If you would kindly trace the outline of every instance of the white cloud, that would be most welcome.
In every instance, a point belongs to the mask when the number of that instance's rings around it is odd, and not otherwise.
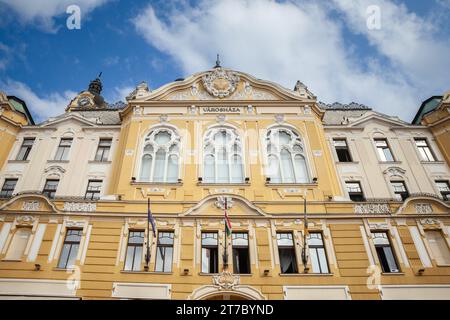
[[[0,4],[6,4],[11,9],[20,17],[20,21],[25,24],[33,24],[42,30],[48,32],[56,32],[58,28],[54,24],[54,18],[62,14],[65,14],[68,6],[73,5],[78,5],[81,9],[81,16],[82,22],[84,17],[97,7],[111,0],[38,0],[40,1],[32,0],[0,0]]]
[[[399,116],[410,121],[421,101],[431,95],[443,93],[448,82],[440,76],[448,69],[449,58],[444,56],[450,45],[432,38],[433,25],[408,12],[404,6],[381,1],[382,10],[386,10],[383,22],[385,30],[381,30],[382,35],[374,35],[364,31],[367,5],[377,1],[362,1],[365,7],[357,1],[336,0],[334,4],[299,0],[280,3],[268,0],[252,1],[222,0],[208,1],[204,0],[194,7],[185,6],[182,11],[174,9],[158,16],[151,4],[133,20],[136,29],[148,43],[171,56],[187,74],[211,68],[214,64],[216,53],[221,53],[222,65],[253,74],[258,77],[274,81],[291,88],[299,78],[324,102],[348,102],[355,101],[367,104],[378,111]],[[345,37],[344,22],[331,17],[335,10],[345,15],[352,30],[366,36],[374,48],[373,57],[362,60],[354,54]],[[435,71],[439,75],[430,80]],[[435,49],[444,52],[436,54]],[[388,63],[379,58],[387,59]]]
[[[25,101],[36,122],[40,122],[45,120],[49,117],[56,116],[62,114],[69,103],[78,93],[68,90],[61,93],[52,93],[41,97],[25,84],[21,82],[9,79],[5,80],[7,81],[0,80],[0,90],[4,91],[8,95],[13,95]]]
[[[115,86],[110,94],[107,94],[106,99],[108,102],[113,103],[120,101],[126,102],[126,98],[135,88],[135,86],[129,86],[125,85],[123,86]]]

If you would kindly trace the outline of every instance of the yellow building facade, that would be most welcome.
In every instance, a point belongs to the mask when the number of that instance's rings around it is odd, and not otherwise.
[[[102,89],[81,94],[71,102],[64,118],[57,120],[69,127],[58,136],[54,133],[48,139],[69,139],[68,132],[73,132],[71,148],[99,132],[99,146],[95,153],[78,149],[77,156],[85,155],[93,170],[89,172],[86,193],[55,195],[47,182],[69,179],[71,157],[48,160],[42,172],[55,171],[41,190],[31,191],[24,186],[0,200],[0,295],[3,299],[36,297],[82,299],[406,299],[450,299],[450,205],[444,194],[413,193],[403,199],[357,198],[358,190],[346,189],[336,168],[336,160],[326,135],[323,121],[326,111],[306,86],[299,81],[293,90],[218,65],[213,69],[181,79],[152,91],[142,82],[128,97],[126,107],[116,112],[120,118],[116,123],[105,123],[101,104],[95,102]],[[109,129],[113,133],[109,161],[98,160],[98,153]],[[444,179],[449,177],[448,163],[444,163],[435,168]],[[54,123],[40,126],[39,132],[59,132]],[[148,222],[147,199],[155,222],[155,234]],[[231,224],[231,233],[227,235],[224,218],[225,210]],[[4,167],[2,174],[13,174],[16,167]],[[104,162],[112,168],[102,175]],[[146,262],[146,248],[150,249],[150,260]],[[15,151],[10,151],[6,157],[13,158]],[[92,184],[106,182],[97,189]],[[60,141],[58,150],[66,150]]]

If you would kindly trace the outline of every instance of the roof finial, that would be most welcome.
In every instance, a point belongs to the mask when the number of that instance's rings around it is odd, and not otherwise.
[[[219,54],[217,54],[217,58],[215,67],[213,68],[221,68],[219,56]]]
[[[98,76],[97,78],[100,78],[102,74],[102,71],[101,71]]]

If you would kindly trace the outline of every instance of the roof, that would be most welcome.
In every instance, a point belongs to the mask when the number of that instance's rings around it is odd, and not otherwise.
[[[62,119],[69,117],[72,115],[76,115],[81,117],[94,124],[99,125],[117,125],[121,124],[119,113],[119,109],[101,109],[103,110],[95,109],[86,109],[82,110],[78,110],[67,113],[62,114],[56,117],[50,118],[43,122],[38,125],[43,125]]]
[[[320,101],[318,103],[320,107],[326,110],[371,110],[371,108],[363,104],[352,102],[348,104],[344,104],[337,102],[335,102],[331,104],[327,104]]]
[[[28,124],[33,125],[35,124],[32,116],[28,109],[28,108],[25,102],[19,98],[15,96],[7,96],[8,100],[10,104],[17,112],[21,113],[27,118],[28,122]]]
[[[412,124],[420,124],[424,115],[430,112],[435,110],[439,105],[443,98],[443,96],[433,96],[423,101],[419,109],[412,122]]]

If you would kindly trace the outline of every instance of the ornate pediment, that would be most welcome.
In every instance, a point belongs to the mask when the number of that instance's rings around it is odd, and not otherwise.
[[[21,194],[11,199],[7,202],[0,206],[0,210],[4,211],[27,212],[50,212],[55,213],[59,212],[55,205],[49,201],[46,197],[38,194]]]
[[[220,67],[214,69],[195,74],[185,79],[179,79],[153,91],[149,91],[143,84],[142,88],[138,88],[134,91],[143,93],[141,94],[131,94],[128,100],[143,101],[161,100],[174,101],[219,100],[249,100],[308,101],[315,98],[307,89],[304,85],[297,85],[294,90],[290,90],[272,82],[258,79],[248,74]]]

